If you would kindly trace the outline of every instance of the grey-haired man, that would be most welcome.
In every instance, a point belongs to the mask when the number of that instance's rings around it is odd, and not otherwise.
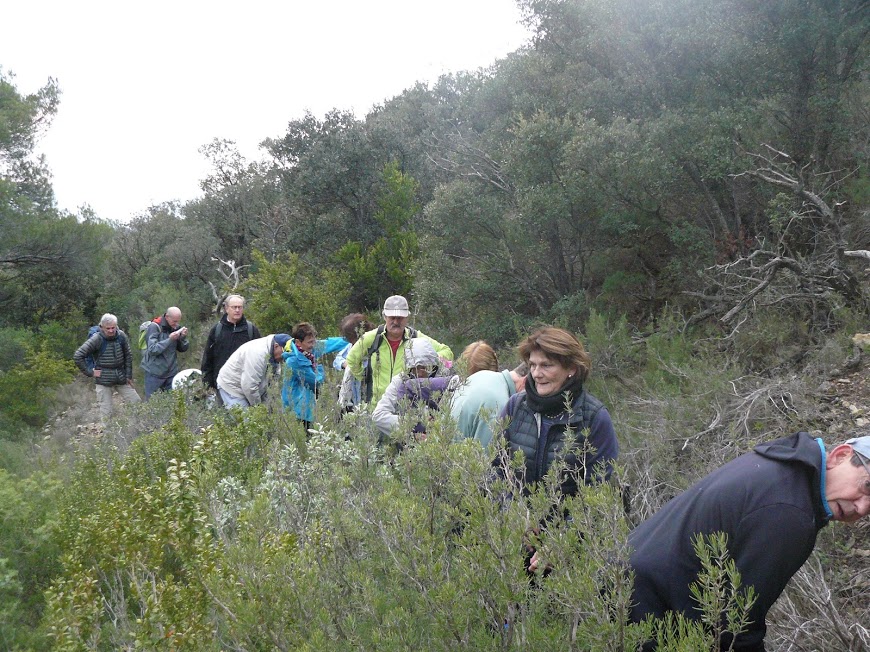
[[[219,322],[212,327],[208,336],[201,363],[201,369],[203,380],[207,388],[214,391],[218,403],[222,405],[222,400],[217,389],[217,378],[221,369],[235,351],[245,343],[261,337],[260,332],[254,324],[246,319],[244,312],[246,303],[245,298],[237,294],[230,294],[223,302],[224,313]]]
[[[128,337],[118,327],[117,316],[106,312],[100,320],[100,330],[85,341],[75,352],[73,358],[76,364],[84,374],[94,379],[101,421],[104,425],[113,413],[113,395],[115,391],[125,402],[136,403],[141,400],[133,386],[131,350]],[[93,369],[89,369],[85,359],[91,355],[95,363]]]
[[[743,586],[754,586],[756,600],[750,611],[748,630],[734,638],[734,651],[764,651],[765,616],[790,579],[812,553],[818,532],[832,520],[852,523],[870,514],[870,436],[856,437],[828,450],[821,439],[802,432],[763,444],[714,471],[674,499],[633,531],[628,539],[634,548],[630,563],[635,573],[632,620],[639,623],[648,615],[661,617],[670,610],[696,620],[701,616],[689,589],[702,568],[691,543],[698,534],[725,533],[729,552],[741,574]],[[724,634],[721,648],[727,650],[733,636]],[[645,649],[653,649],[651,642]]]

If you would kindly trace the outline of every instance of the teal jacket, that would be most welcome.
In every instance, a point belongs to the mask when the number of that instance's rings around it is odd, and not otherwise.
[[[282,390],[282,400],[285,408],[293,408],[298,419],[313,422],[319,386],[324,382],[324,367],[318,363],[315,368],[309,359],[297,348],[295,341],[291,339],[287,344],[283,356],[286,365]],[[342,337],[332,337],[318,341],[313,352],[316,359],[324,355],[342,350],[349,343]]]
[[[452,416],[464,438],[474,438],[484,446],[489,444],[493,436],[491,425],[497,421],[500,413],[512,395],[516,394],[516,386],[510,371],[497,372],[486,370],[482,370],[473,374],[457,389],[452,398],[451,409]]]

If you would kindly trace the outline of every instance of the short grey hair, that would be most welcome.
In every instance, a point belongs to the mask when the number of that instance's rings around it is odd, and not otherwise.
[[[241,300],[243,305],[243,309],[246,305],[246,301],[244,297],[238,294],[229,294],[225,299],[222,305],[226,308],[230,300],[235,299]]]
[[[117,324],[118,320],[116,316],[110,313],[105,313],[101,318],[99,322],[100,326],[107,326],[113,324]]]

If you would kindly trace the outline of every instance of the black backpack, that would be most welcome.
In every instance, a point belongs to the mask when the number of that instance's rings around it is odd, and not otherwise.
[[[367,403],[371,401],[373,392],[372,383],[372,356],[377,353],[383,340],[385,325],[381,324],[377,329],[376,335],[372,344],[366,353],[365,360],[368,364],[366,365],[364,374],[362,395],[363,399]],[[409,339],[417,338],[418,332],[411,326],[407,327],[409,335]]]
[[[221,334],[223,324],[220,320],[215,327],[215,334],[212,349],[217,342]],[[248,338],[250,342],[253,338],[253,323],[249,321],[246,321]]]

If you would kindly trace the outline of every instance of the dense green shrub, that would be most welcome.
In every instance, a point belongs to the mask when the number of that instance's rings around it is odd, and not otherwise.
[[[193,650],[258,649],[500,650],[505,649],[631,650],[652,634],[651,624],[626,626],[631,587],[631,576],[626,572],[628,527],[616,485],[589,487],[561,504],[570,519],[554,518],[559,468],[526,499],[511,499],[512,479],[496,480],[490,475],[491,452],[468,440],[456,444],[449,418],[436,419],[425,442],[408,442],[402,451],[389,453],[378,445],[376,434],[353,426],[360,418],[348,418],[352,438],[328,429],[315,432],[306,443],[282,435],[281,419],[264,408],[223,412],[212,426],[190,432],[184,402],[178,402],[163,430],[137,439],[125,454],[107,445],[82,459],[64,495],[56,543],[64,549],[63,567],[49,591],[42,630],[56,650],[139,648]],[[551,571],[547,577],[528,575],[522,561],[531,542]],[[668,640],[700,640],[696,625],[684,624],[685,634]]]
[[[25,360],[25,356],[28,349],[33,347],[34,339],[33,332],[27,329],[21,328],[0,328],[0,372],[4,372],[8,371],[14,367],[22,364]]]
[[[345,313],[344,300],[348,292],[347,278],[341,274],[329,269],[313,269],[305,266],[297,254],[287,254],[274,261],[269,261],[259,252],[255,251],[253,255],[255,263],[255,270],[238,290],[249,298],[247,314],[258,326],[262,334],[281,332],[289,332],[293,325],[302,321],[309,321],[323,334],[337,331],[338,323]]]
[[[0,371],[0,438],[15,440],[25,440],[30,434],[30,428],[39,427],[45,422],[53,398],[52,389],[70,381],[75,373],[75,367],[72,361],[59,359],[47,344],[36,350],[25,344],[22,351],[25,362],[11,366],[7,371]]]
[[[43,647],[46,642],[36,633],[44,608],[43,592],[60,571],[60,551],[54,533],[57,516],[57,504],[64,490],[63,484],[55,474],[48,472],[36,472],[23,479],[0,468],[0,647],[7,650]]]

